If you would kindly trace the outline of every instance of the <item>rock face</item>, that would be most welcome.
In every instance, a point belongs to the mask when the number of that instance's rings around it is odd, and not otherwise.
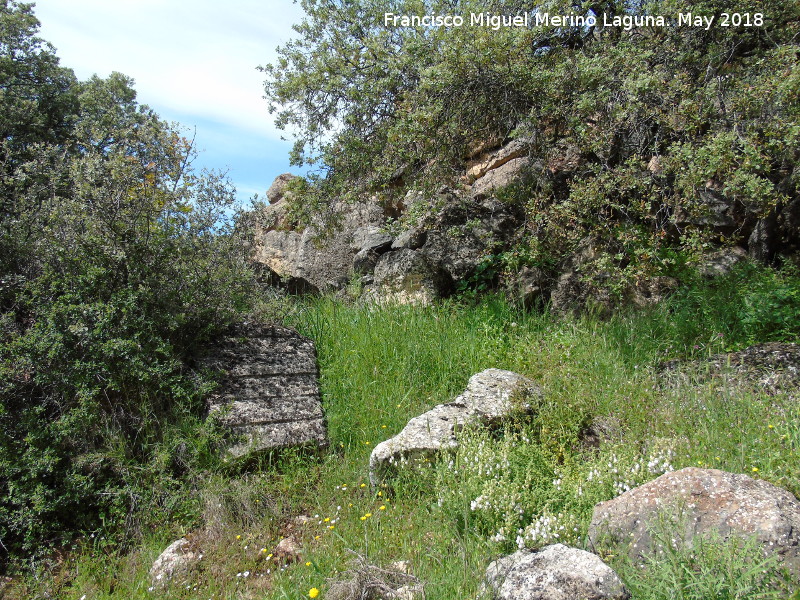
[[[488,254],[511,247],[524,225],[524,209],[520,206],[503,204],[488,193],[471,197],[446,188],[430,199],[419,193],[409,193],[405,199],[390,211],[375,199],[355,204],[333,203],[328,217],[334,225],[333,231],[321,236],[325,226],[322,218],[301,231],[290,222],[285,190],[292,177],[282,174],[267,193],[274,202],[254,216],[253,261],[292,291],[314,292],[344,289],[354,276],[362,276],[369,297],[404,302],[424,302],[449,295],[455,288],[455,283],[473,275]],[[521,146],[500,151],[498,155],[485,161],[479,182],[492,181],[521,160]],[[387,219],[405,211],[436,206],[419,222],[395,237],[386,232]],[[509,181],[490,185],[492,191]]]
[[[238,325],[214,347],[205,363],[209,367],[223,370],[225,374],[218,392],[209,400],[209,415],[215,415],[235,433],[245,436],[246,441],[229,449],[233,456],[241,456],[250,452],[273,448],[302,445],[327,446],[326,426],[320,398],[315,347],[312,341],[285,327],[257,325]]]
[[[490,424],[511,414],[515,408],[512,396],[516,393],[522,396],[541,393],[534,383],[521,375],[508,371],[496,369],[488,369],[471,377],[466,390],[450,403],[439,405],[424,414],[410,420],[404,429],[396,436],[382,442],[375,447],[370,458],[370,482],[376,486],[387,477],[395,465],[405,462],[428,459],[440,450],[457,448],[456,432],[466,424],[474,422]],[[522,404],[521,409],[528,408]]]
[[[606,540],[626,544],[629,553],[635,560],[658,551],[650,532],[665,512],[668,517],[676,517],[677,535],[690,547],[695,536],[714,532],[724,539],[734,537],[746,538],[755,537],[767,553],[777,553],[795,576],[800,575],[800,504],[791,493],[761,480],[755,480],[745,475],[734,474],[712,469],[701,469],[691,467],[667,474],[595,507],[589,530],[590,541],[596,545]]]
[[[372,293],[372,299],[379,301],[386,300],[402,304],[429,304],[435,299],[445,296],[452,284],[446,273],[442,269],[431,263],[423,253],[406,248],[384,254],[378,260],[374,268],[374,282],[376,286]]]
[[[498,168],[513,160],[527,156],[529,152],[530,139],[517,139],[493,151],[487,152],[483,152],[468,163],[465,178],[470,184],[484,176],[489,172]]]
[[[476,181],[472,186],[472,195],[476,198],[482,199],[490,196],[497,191],[509,185],[519,179],[531,168],[533,163],[529,157],[525,156],[519,158],[515,158],[491,170]]]
[[[202,557],[190,548],[190,541],[185,538],[181,538],[168,546],[153,563],[149,572],[152,585],[160,587],[173,580],[182,580],[186,578],[192,569]]]
[[[332,207],[332,220],[339,223],[338,230],[325,235],[325,227],[321,219],[302,230],[293,229],[286,216],[287,210],[285,200],[281,199],[275,204],[269,206],[255,219],[252,260],[270,270],[281,280],[296,282],[295,288],[314,292],[340,289],[348,283],[353,271],[354,258],[362,251],[366,253],[386,249],[391,245],[392,239],[379,231],[384,219],[383,209],[376,202],[364,202],[355,204],[335,203]]]
[[[740,247],[733,247],[729,248],[724,248],[708,255],[703,261],[699,268],[700,273],[705,277],[710,279],[726,275],[730,272],[733,267],[747,258],[747,251]]]
[[[447,273],[451,280],[451,284],[472,275],[489,251],[509,247],[524,221],[524,214],[520,207],[506,205],[493,198],[478,200],[463,199],[451,194],[444,205],[429,225],[426,241],[420,249],[430,263],[435,265]]]
[[[631,597],[622,582],[613,570],[594,554],[559,544],[546,547],[535,553],[521,551],[493,562],[487,567],[486,582],[494,600],[593,600],[614,599],[623,600]]]

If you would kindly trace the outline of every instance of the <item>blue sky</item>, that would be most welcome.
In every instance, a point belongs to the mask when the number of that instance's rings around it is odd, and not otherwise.
[[[274,60],[276,47],[292,38],[291,25],[302,20],[302,8],[289,0],[44,0],[38,0],[34,10],[41,23],[40,36],[54,45],[63,66],[72,68],[81,80],[96,74],[105,77],[115,70],[134,78],[139,102],[149,105],[165,120],[179,122],[191,136],[196,128],[196,144],[201,153],[195,165],[227,171],[237,188],[239,198],[244,201],[256,193],[262,196],[276,176],[287,171],[299,172],[289,166],[288,155],[290,144],[279,139],[286,134],[275,129],[263,95],[263,75],[255,68]]]

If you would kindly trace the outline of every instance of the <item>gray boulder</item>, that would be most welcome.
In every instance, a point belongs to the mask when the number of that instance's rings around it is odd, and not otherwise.
[[[377,226],[373,225],[368,225],[357,228],[352,235],[352,240],[350,243],[351,249],[359,251],[366,250],[372,250],[378,252],[382,252],[387,250],[391,247],[393,240],[392,236],[387,233]]]
[[[690,547],[697,536],[714,534],[723,539],[737,537],[745,539],[755,537],[766,553],[776,553],[795,576],[800,575],[800,504],[790,492],[761,480],[713,469],[689,468],[665,474],[650,482],[595,506],[589,529],[589,537],[593,545],[612,543],[622,544],[633,559],[640,559],[660,550],[650,533],[663,517],[675,518],[675,537]]]
[[[289,222],[285,200],[280,200],[283,196],[281,176],[272,186],[277,188],[273,195],[280,199],[251,218],[254,223],[251,258],[255,264],[272,273],[276,281],[289,283],[299,290],[318,291],[338,290],[347,285],[353,273],[354,258],[363,249],[389,249],[392,239],[378,230],[385,220],[384,211],[375,200],[368,200],[357,203],[333,202],[326,215],[318,215],[310,225],[302,229]]]
[[[740,247],[732,247],[730,248],[723,248],[704,257],[699,267],[699,272],[705,277],[710,279],[722,276],[728,274],[735,265],[747,259],[747,251]]]
[[[420,250],[432,264],[436,265],[448,274],[453,283],[471,276],[488,254],[510,246],[516,239],[524,220],[524,214],[519,206],[506,205],[493,198],[481,200],[467,199],[451,195],[427,228],[427,237],[424,245]]]
[[[403,430],[395,436],[378,444],[373,450],[370,459],[370,480],[373,485],[377,485],[389,476],[392,470],[399,464],[425,462],[442,450],[457,448],[456,433],[468,423],[478,423],[491,425],[510,415],[517,409],[528,410],[530,406],[524,398],[541,393],[538,387],[530,380],[514,372],[496,369],[488,369],[471,377],[465,391],[449,403],[436,406],[426,413],[410,420]],[[518,405],[514,404],[515,393],[523,401]]]
[[[597,556],[583,550],[556,544],[545,547],[537,552],[520,551],[492,562],[486,570],[486,585],[493,600],[623,600],[631,597],[617,574]]]
[[[370,290],[366,297],[377,302],[394,302],[402,304],[429,304],[435,299],[446,295],[452,286],[451,281],[445,272],[434,265],[422,252],[408,249],[401,249],[383,254],[376,261],[373,280],[375,287]]]
[[[266,193],[266,195],[270,202],[270,204],[275,204],[285,197],[287,187],[291,181],[292,181],[298,177],[289,173],[285,173],[280,175],[275,179]]]
[[[245,440],[229,449],[230,454],[237,457],[265,449],[304,445],[324,446],[328,444],[325,420],[320,399],[316,353],[313,342],[288,328],[278,326],[240,325],[231,330],[230,334],[214,346],[204,364],[211,368],[221,370],[224,374],[219,390],[209,399],[209,415],[217,419]]]
[[[406,248],[414,250],[421,248],[425,243],[427,239],[427,234],[425,230],[415,227],[413,227],[399,234],[392,243],[391,248],[394,250]]]
[[[201,560],[202,555],[192,549],[190,541],[185,538],[181,538],[168,546],[154,562],[149,571],[150,580],[153,587],[166,587],[170,582],[181,583],[188,578],[192,570]]]

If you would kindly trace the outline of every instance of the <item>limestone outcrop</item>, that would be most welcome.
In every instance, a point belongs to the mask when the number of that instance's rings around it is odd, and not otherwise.
[[[287,282],[290,288],[311,292],[338,290],[347,285],[353,273],[353,263],[359,252],[368,252],[391,246],[392,238],[380,233],[380,227],[384,222],[384,211],[376,202],[366,201],[355,204],[335,203],[331,208],[331,214],[326,217],[320,216],[313,224],[301,229],[289,222],[287,202],[282,192],[275,191],[276,202],[268,206],[254,218],[252,260],[275,275],[276,280]],[[339,225],[334,233],[326,233],[325,218]]]
[[[266,449],[304,445],[326,446],[328,442],[325,419],[320,398],[316,352],[313,342],[291,329],[279,326],[239,324],[213,347],[204,365],[224,373],[219,390],[209,399],[209,416],[218,419],[243,439],[228,450],[235,457]]]
[[[302,229],[290,222],[286,188],[292,178],[280,175],[268,192],[275,201],[253,217],[254,229],[252,248],[252,261],[292,291],[315,292],[341,290],[355,278],[361,277],[367,298],[403,302],[425,302],[451,294],[457,283],[475,274],[483,260],[492,253],[510,248],[517,239],[524,221],[524,211],[521,206],[504,204],[489,194],[468,195],[447,188],[430,198],[413,192],[395,208],[401,212],[422,203],[432,208],[421,221],[394,236],[387,232],[388,218],[393,215],[375,199],[353,204],[333,202],[329,215]],[[503,159],[516,155],[516,150],[488,164],[493,168],[478,181],[486,180],[524,158]],[[327,231],[325,218],[332,227]]]
[[[468,423],[493,424],[517,410],[528,410],[527,398],[541,393],[538,387],[530,380],[514,372],[496,369],[488,369],[471,377],[465,391],[451,402],[436,406],[429,411],[410,420],[403,430],[395,436],[378,444],[370,456],[370,482],[376,486],[389,476],[392,470],[401,464],[429,460],[439,451],[456,448],[458,444],[456,433]]]

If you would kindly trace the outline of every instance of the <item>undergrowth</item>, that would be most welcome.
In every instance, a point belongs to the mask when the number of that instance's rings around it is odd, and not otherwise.
[[[247,471],[221,465],[194,478],[199,514],[145,531],[135,552],[123,553],[87,537],[69,557],[49,563],[49,575],[18,580],[19,597],[112,598],[306,598],[315,588],[323,600],[331,580],[352,568],[354,555],[382,568],[394,561],[410,560],[413,574],[425,583],[426,599],[478,598],[483,571],[491,560],[520,548],[535,548],[558,541],[584,548],[592,507],[664,472],[692,465],[717,468],[763,478],[800,495],[800,414],[795,393],[772,393],[730,377],[707,378],[693,370],[679,386],[665,384],[661,363],[674,358],[692,361],[757,342],[798,339],[797,274],[744,267],[722,281],[700,282],[648,312],[620,313],[608,321],[568,319],[521,311],[497,296],[475,302],[448,301],[426,307],[350,305],[326,297],[282,304],[283,321],[315,340],[319,355],[322,394],[332,445],[322,454],[289,450]],[[543,392],[530,418],[518,418],[497,431],[463,430],[458,450],[416,471],[403,473],[388,487],[371,489],[367,476],[367,461],[374,445],[398,433],[410,418],[461,393],[471,375],[489,367],[513,370],[536,380]],[[735,547],[713,540],[700,550],[652,560],[643,567],[615,563],[636,598],[745,598],[737,589],[749,585],[766,599],[776,589],[792,591],[749,546]],[[166,591],[151,588],[147,571],[158,553],[180,534],[190,534],[191,546],[204,555],[191,579]],[[298,541],[302,557],[289,563],[274,555],[278,542],[289,535]],[[589,440],[592,433],[603,432],[599,448]],[[712,596],[708,589],[731,589]]]

